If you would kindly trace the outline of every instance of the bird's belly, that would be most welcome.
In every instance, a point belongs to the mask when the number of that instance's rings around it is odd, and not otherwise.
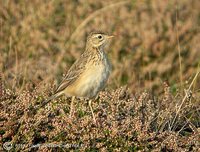
[[[76,90],[75,88],[77,96],[82,97],[88,97],[90,98],[96,96],[97,93],[102,89],[106,82],[109,76],[110,72],[110,68],[102,65],[93,65],[93,66],[89,68],[83,73],[82,74],[80,78],[77,83]]]

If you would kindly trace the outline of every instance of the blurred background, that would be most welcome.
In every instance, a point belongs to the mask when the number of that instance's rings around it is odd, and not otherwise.
[[[110,0],[42,0],[0,0],[0,66],[5,88],[9,88],[15,91],[31,90],[44,84],[50,85],[61,82],[62,76],[85,49],[85,43],[87,34],[95,30],[100,30],[115,35],[107,52],[114,68],[106,89],[115,89],[121,86],[127,85],[132,93],[147,90],[159,95],[163,90],[163,83],[167,82],[171,88],[172,93],[175,94],[181,90],[187,88],[199,68],[200,56],[200,0],[153,0],[145,0],[141,1],[137,0],[122,1]],[[193,92],[199,92],[200,87],[200,82],[198,77],[193,87]]]

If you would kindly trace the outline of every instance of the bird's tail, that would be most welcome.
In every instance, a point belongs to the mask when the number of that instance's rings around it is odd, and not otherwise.
[[[58,93],[57,93],[51,96],[42,102],[41,108],[42,107],[44,107],[46,105],[52,100],[62,95],[62,93],[60,92]]]

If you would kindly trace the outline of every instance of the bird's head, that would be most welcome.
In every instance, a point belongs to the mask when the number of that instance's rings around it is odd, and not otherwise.
[[[101,32],[92,32],[87,38],[87,47],[93,47],[97,48],[101,47],[100,48],[105,46],[109,41],[112,37],[113,37],[115,36],[111,36]]]

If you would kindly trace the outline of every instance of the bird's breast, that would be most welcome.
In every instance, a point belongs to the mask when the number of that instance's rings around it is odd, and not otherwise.
[[[86,67],[85,71],[81,74],[79,79],[77,81],[76,89],[75,89],[78,96],[83,97],[91,97],[96,96],[97,93],[102,89],[106,82],[110,74],[111,68],[109,61],[107,59],[102,62],[97,64],[88,64]]]

